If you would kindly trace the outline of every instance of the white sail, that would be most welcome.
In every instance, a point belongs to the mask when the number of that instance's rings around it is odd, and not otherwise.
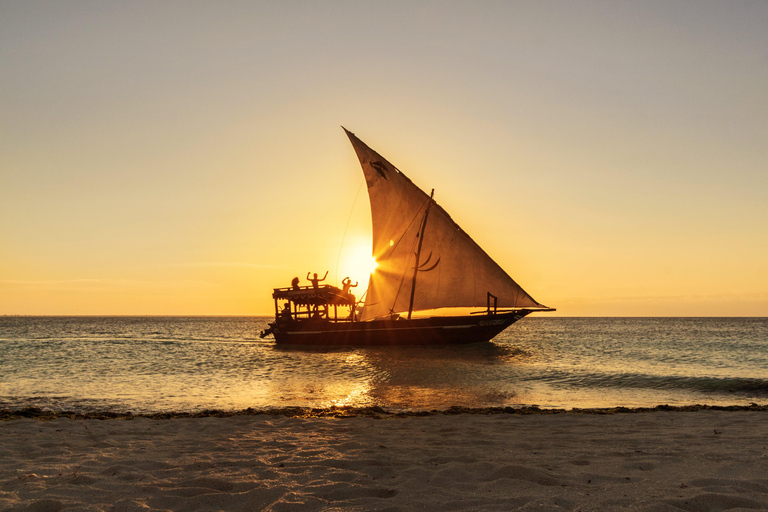
[[[361,141],[353,133],[346,131],[360,161],[367,182],[372,214],[373,254],[379,265],[371,276],[361,320],[365,320],[409,311],[419,234],[426,211],[429,206],[428,219],[424,228],[413,297],[413,311],[446,307],[486,307],[489,293],[497,298],[497,305],[504,308],[521,307],[545,308],[529,295],[454,222],[445,210],[435,203],[405,175]]]

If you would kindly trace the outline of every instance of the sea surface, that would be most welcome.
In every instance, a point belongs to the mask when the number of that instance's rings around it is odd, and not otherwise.
[[[0,409],[19,409],[32,406],[48,410],[85,412],[104,411],[143,413],[283,407],[379,406],[392,411],[445,409],[451,406],[479,407],[536,405],[543,408],[634,407],[701,404],[718,405],[768,404],[768,318],[566,318],[526,317],[489,342],[462,346],[378,348],[301,349],[277,347],[271,338],[258,338],[268,319],[264,317],[0,317]]]

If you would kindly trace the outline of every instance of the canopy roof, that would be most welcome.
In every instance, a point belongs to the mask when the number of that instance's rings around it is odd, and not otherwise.
[[[287,300],[297,304],[306,305],[315,305],[330,304],[355,306],[355,299],[354,295],[347,293],[336,287],[328,285],[322,285],[316,289],[313,287],[285,288],[278,288],[273,290],[273,299],[283,300]]]

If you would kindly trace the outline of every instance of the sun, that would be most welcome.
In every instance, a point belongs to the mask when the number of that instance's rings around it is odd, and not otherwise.
[[[378,263],[371,254],[370,242],[361,242],[350,246],[350,247],[342,252],[338,269],[338,278],[340,282],[344,277],[349,276],[353,283],[357,282],[359,287],[354,291],[361,292],[367,288],[370,275],[376,270]]]

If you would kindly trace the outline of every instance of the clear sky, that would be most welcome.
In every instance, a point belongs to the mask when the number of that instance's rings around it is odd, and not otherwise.
[[[272,289],[308,272],[328,273],[331,284],[354,272],[353,254],[370,254],[370,220],[360,166],[340,124],[348,128],[428,191],[434,187],[436,200],[534,298],[568,316],[767,316],[768,304],[768,1],[647,1],[434,1],[144,2],[0,0],[0,314],[270,314]]]

